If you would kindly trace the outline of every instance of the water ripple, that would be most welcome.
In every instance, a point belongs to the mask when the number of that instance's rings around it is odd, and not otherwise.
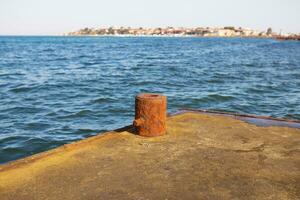
[[[49,149],[103,132],[131,124],[134,113],[134,96],[141,92],[155,92],[167,94],[169,112],[185,107],[209,109],[224,111],[246,113],[296,119],[300,119],[300,42],[283,42],[267,39],[211,38],[131,38],[97,37],[0,37],[0,43],[6,43],[0,46],[0,164]]]

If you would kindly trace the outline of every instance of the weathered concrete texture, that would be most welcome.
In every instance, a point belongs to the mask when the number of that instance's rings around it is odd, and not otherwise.
[[[227,117],[192,113],[188,113],[168,118],[167,125],[167,135],[154,138],[144,138],[127,132],[111,133],[91,138],[0,167],[0,199],[4,200],[67,199],[75,200],[80,199],[142,199],[247,199],[300,199],[300,130],[283,127],[259,127]]]

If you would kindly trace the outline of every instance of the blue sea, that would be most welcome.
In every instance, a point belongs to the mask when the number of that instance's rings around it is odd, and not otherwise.
[[[278,41],[271,39],[219,38],[131,37],[9,37],[1,36],[0,41],[0,164],[27,156],[68,143],[131,124],[134,116],[134,98],[138,93],[145,92],[164,93],[168,98],[168,112],[174,112],[182,108],[200,108],[294,119],[300,119],[300,42],[294,41]]]

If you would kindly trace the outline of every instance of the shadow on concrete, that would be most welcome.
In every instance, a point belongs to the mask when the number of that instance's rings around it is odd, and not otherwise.
[[[128,125],[130,126],[127,126],[114,130],[116,132],[122,132],[126,131],[135,135],[137,135],[137,132],[134,126],[132,125]]]

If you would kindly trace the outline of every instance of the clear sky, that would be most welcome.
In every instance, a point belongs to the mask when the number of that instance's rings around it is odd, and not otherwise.
[[[300,33],[300,0],[0,0],[0,35],[54,35],[72,31],[85,27],[131,26],[132,27],[163,27],[167,26],[182,27],[189,27],[208,26],[212,27],[233,26],[240,26],[260,30],[265,30],[269,27],[278,32],[282,29],[285,33],[289,32]]]

